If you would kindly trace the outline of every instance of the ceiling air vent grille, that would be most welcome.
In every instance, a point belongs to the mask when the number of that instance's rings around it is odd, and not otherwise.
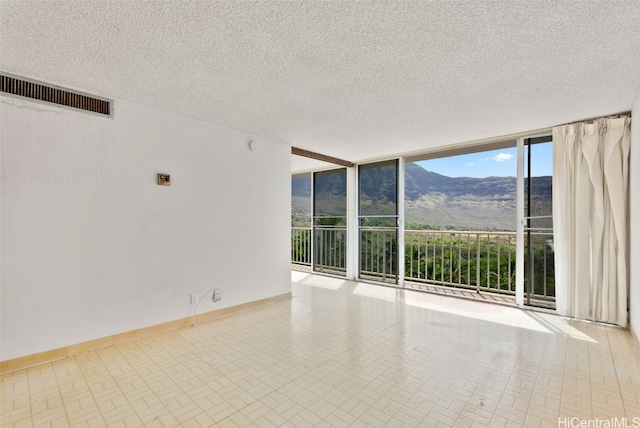
[[[90,112],[106,116],[111,116],[111,100],[100,98],[41,83],[9,75],[2,73],[0,76],[0,92],[31,99],[45,102]]]

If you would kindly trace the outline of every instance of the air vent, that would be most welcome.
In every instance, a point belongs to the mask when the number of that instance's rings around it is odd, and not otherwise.
[[[30,80],[6,74],[7,73],[0,73],[0,92],[6,93],[12,95],[31,99],[90,112],[106,116],[111,116],[111,100],[100,98]]]

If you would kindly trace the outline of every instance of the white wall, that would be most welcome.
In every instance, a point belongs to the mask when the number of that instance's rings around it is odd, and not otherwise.
[[[199,313],[290,292],[290,146],[258,137],[255,153],[247,148],[248,134],[123,101],[115,101],[115,120],[0,98],[2,174],[1,199],[1,361],[181,318],[191,316],[190,293],[202,294],[215,286],[224,289],[222,302],[201,304]],[[156,186],[157,172],[171,173],[172,187]]]
[[[632,111],[630,160],[630,185],[629,189],[630,197],[630,306],[630,321],[631,327],[637,336],[640,337],[640,93],[637,94]]]

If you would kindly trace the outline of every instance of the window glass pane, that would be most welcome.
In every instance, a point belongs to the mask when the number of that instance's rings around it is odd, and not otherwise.
[[[544,217],[530,219],[529,226],[533,228],[552,228],[552,163],[553,151],[552,142],[548,142],[528,145],[526,146],[525,157],[527,164],[525,168],[525,205],[529,210],[524,214],[528,217]],[[529,187],[529,179],[531,179],[531,184]]]
[[[313,235],[314,247],[313,265],[315,271],[343,275],[346,271],[346,248],[347,243],[346,218],[347,205],[346,196],[346,169],[341,169],[314,173],[314,204]]]
[[[383,162],[368,165],[364,165],[359,168],[359,184],[360,188],[359,197],[359,216],[395,216],[397,213],[397,161],[393,161]]]
[[[311,176],[309,173],[308,175],[299,177],[293,177],[291,185],[291,227],[311,227]]]
[[[314,178],[314,213],[317,225],[319,219],[325,224],[333,221],[345,224],[346,210],[346,169],[333,170],[315,173]]]
[[[525,153],[525,174],[524,181],[525,203],[525,214],[527,221],[525,228],[525,304],[550,308],[554,308],[555,285],[554,245],[552,211],[552,170],[553,148],[549,136],[549,141],[545,142],[526,140]]]
[[[396,160],[359,166],[359,193],[358,198],[359,208],[360,264],[359,277],[362,278],[396,284],[398,280],[397,251],[397,168],[398,164]]]
[[[513,147],[494,150],[477,152],[422,161],[407,163],[405,169],[405,213],[406,229],[416,229],[476,231],[515,231],[516,223],[517,149]]]

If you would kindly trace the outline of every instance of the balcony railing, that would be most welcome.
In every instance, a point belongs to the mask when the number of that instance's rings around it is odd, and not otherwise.
[[[398,276],[397,261],[397,230],[392,228],[376,228],[369,227],[360,229],[360,278],[386,282],[397,283]]]
[[[344,274],[346,271],[346,228],[337,226],[320,226],[315,229],[314,249],[315,261],[312,258],[312,229],[309,227],[292,227],[291,236],[291,262],[295,264],[310,266],[313,264],[314,271],[338,274]]]
[[[321,226],[316,226],[314,230],[315,238],[314,246],[313,269],[316,271],[344,275],[346,271],[346,237],[347,231],[345,226],[339,226],[323,225]]]
[[[555,307],[555,282],[553,233],[550,231],[540,231],[525,232],[525,304],[540,306]]]
[[[405,232],[405,281],[510,295],[515,296],[516,236],[515,232],[409,230]],[[539,304],[552,307],[555,300],[553,257],[553,233],[547,232],[532,232],[525,236],[525,298],[527,304]],[[361,238],[361,276],[382,278],[395,273],[395,267],[390,264],[395,258],[395,231],[381,230],[377,232],[369,229]],[[344,231],[316,229],[317,239],[322,240],[315,246],[322,250],[316,263],[325,271],[345,272]],[[310,265],[311,228],[292,228],[292,263]],[[528,239],[532,241],[530,247]]]
[[[405,232],[405,256],[406,266],[405,279],[409,281],[477,290],[515,295],[515,255],[516,234],[509,232],[485,232],[412,230]]]
[[[311,228],[305,227],[292,227],[291,234],[291,261],[292,263],[310,266],[311,264]]]

